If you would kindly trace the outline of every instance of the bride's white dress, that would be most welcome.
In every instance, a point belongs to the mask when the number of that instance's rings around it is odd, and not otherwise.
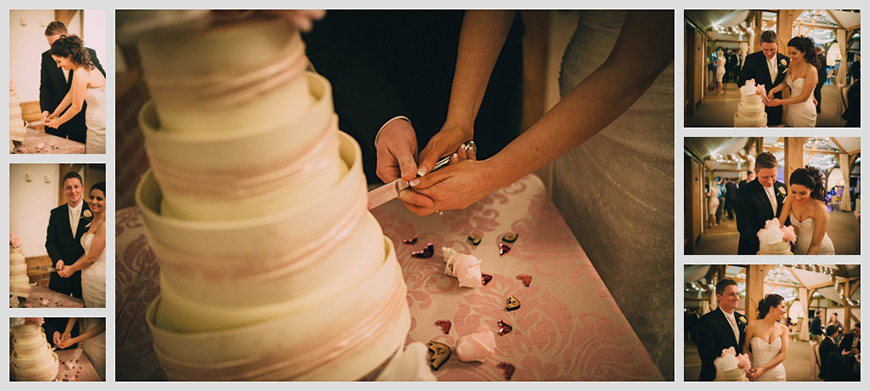
[[[95,263],[82,270],[81,282],[83,299],[87,308],[104,308],[106,304],[106,281],[105,248]],[[105,379],[106,343],[106,335],[105,331],[79,344],[102,379]],[[82,248],[90,249],[95,233],[85,233],[81,239]],[[87,318],[83,332],[99,326],[101,319]]]
[[[105,115],[106,111],[105,102],[105,86],[96,88],[87,88],[85,98],[87,104],[87,108],[85,114],[85,121],[87,129],[85,151],[86,154],[106,154],[106,134]]]
[[[811,92],[806,101],[787,105],[785,113],[785,124],[790,127],[815,127],[817,114],[813,101],[813,95]],[[790,75],[786,79],[791,91],[791,96],[799,96],[802,92],[804,85],[805,78],[800,78],[793,80]]]
[[[769,344],[763,339],[759,337],[753,337],[750,342],[752,351],[752,368],[759,368],[770,362],[780,351],[782,347],[782,343],[781,338],[775,338],[773,342]],[[756,380],[761,381],[786,381],[786,372],[783,363],[779,363],[778,365],[766,371]]]
[[[802,221],[798,221],[793,214],[789,213],[791,225],[794,228],[796,236],[795,254],[800,255],[806,255],[811,244],[814,231],[814,219],[810,217],[807,218]],[[835,255],[835,250],[832,242],[827,233],[825,233],[819,249],[818,255]]]

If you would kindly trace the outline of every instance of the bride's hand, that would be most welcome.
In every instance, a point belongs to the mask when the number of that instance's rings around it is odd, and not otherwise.
[[[752,375],[751,380],[755,380],[761,377],[762,375],[765,371],[763,368],[754,368],[753,367],[754,371]]]
[[[781,99],[776,98],[772,98],[765,104],[769,107],[774,107],[779,106],[783,103],[781,103]]]

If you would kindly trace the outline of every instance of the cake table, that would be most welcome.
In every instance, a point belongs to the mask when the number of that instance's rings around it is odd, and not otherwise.
[[[498,333],[501,320],[513,329],[504,335],[496,335],[497,346],[494,355],[484,363],[460,362],[455,353],[434,373],[440,381],[506,380],[503,362],[515,366],[512,381],[639,380],[663,380],[661,375],[546,192],[538,176],[530,175],[507,187],[496,191],[463,211],[447,211],[442,215],[419,217],[406,210],[400,202],[392,201],[373,210],[386,235],[393,240],[408,289],[407,297],[412,317],[407,343],[435,341],[454,347],[460,336],[473,333],[480,325]],[[161,380],[166,379],[155,356],[145,318],[148,305],[159,293],[159,267],[144,235],[141,214],[135,206],[118,210],[116,217],[116,380]],[[481,272],[493,277],[486,285],[474,289],[459,287],[456,279],[445,275],[441,248],[445,246],[481,258]],[[517,233],[518,238],[503,255],[498,255],[501,235]],[[431,258],[415,258],[411,253],[422,249],[431,242],[436,250]],[[506,301],[511,295],[520,301],[520,309],[506,311]],[[446,335],[436,321],[450,320],[451,326]],[[521,273],[533,277],[528,287],[517,277]],[[476,247],[467,240],[470,233],[482,239]],[[416,244],[408,244],[403,241],[417,236]]]
[[[44,287],[33,285],[29,295],[24,304],[34,308],[84,308],[83,300],[56,292]]]
[[[68,139],[58,137],[27,126],[25,138],[20,145],[16,145],[14,153],[19,154],[85,154],[85,144]],[[44,145],[44,149],[39,149],[40,144]]]

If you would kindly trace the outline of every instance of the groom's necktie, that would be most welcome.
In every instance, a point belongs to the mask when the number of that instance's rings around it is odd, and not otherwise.
[[[731,327],[735,337],[735,339],[739,345],[739,330],[736,324],[735,318],[733,314],[730,317],[726,314],[725,316],[729,323]]]
[[[768,197],[771,204],[774,217],[778,217],[776,216],[777,202],[774,193],[774,188],[773,186],[769,188],[764,188],[765,191]]]

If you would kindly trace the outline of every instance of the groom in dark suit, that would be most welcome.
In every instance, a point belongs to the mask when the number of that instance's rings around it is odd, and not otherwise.
[[[741,187],[738,191],[736,203],[737,227],[740,234],[738,249],[738,255],[755,255],[759,250],[759,240],[757,234],[765,225],[765,221],[778,217],[787,193],[786,186],[781,182],[776,181],[778,163],[776,157],[768,152],[763,152],[756,157],[755,168],[756,179]]]
[[[745,336],[746,318],[735,311],[740,300],[738,288],[736,282],[730,279],[722,279],[716,285],[716,296],[719,307],[715,310],[706,314],[699,319],[694,331],[695,341],[702,364],[699,381],[711,381],[715,380],[716,370],[713,363],[715,359],[721,356],[723,350],[733,346],[736,353],[740,354],[743,348]]]
[[[40,92],[39,101],[43,120],[56,109],[70,89],[72,82],[73,72],[60,69],[48,50],[42,53],[40,80]],[[57,128],[45,127],[45,132],[59,137],[66,138],[82,143],[86,142],[86,134],[85,115],[87,108],[87,104],[83,102],[82,110],[70,120]],[[53,21],[46,27],[45,35],[50,47],[60,36],[68,34],[66,27],[61,21]],[[85,48],[88,52],[92,61],[97,69],[105,76],[105,72],[96,56],[96,52],[90,48]]]
[[[769,91],[784,80],[788,66],[789,61],[788,57],[777,52],[778,45],[776,33],[770,30],[765,30],[761,36],[761,51],[750,54],[746,56],[738,81],[738,87],[743,86],[747,80],[754,78],[756,85],[763,84],[768,92]],[[765,110],[767,114],[767,123],[769,126],[782,125],[782,120],[783,109],[781,105],[774,107],[766,107]],[[776,98],[782,98],[781,91],[773,95]]]
[[[57,267],[58,261],[63,260],[65,264],[70,265],[77,261],[85,252],[80,243],[82,235],[87,231],[86,226],[93,216],[87,204],[82,200],[83,184],[81,176],[75,172],[69,172],[63,176],[63,192],[67,203],[51,210],[45,245],[53,267]],[[56,271],[50,274],[49,289],[82,299],[81,273],[77,271],[68,278],[61,278]]]

